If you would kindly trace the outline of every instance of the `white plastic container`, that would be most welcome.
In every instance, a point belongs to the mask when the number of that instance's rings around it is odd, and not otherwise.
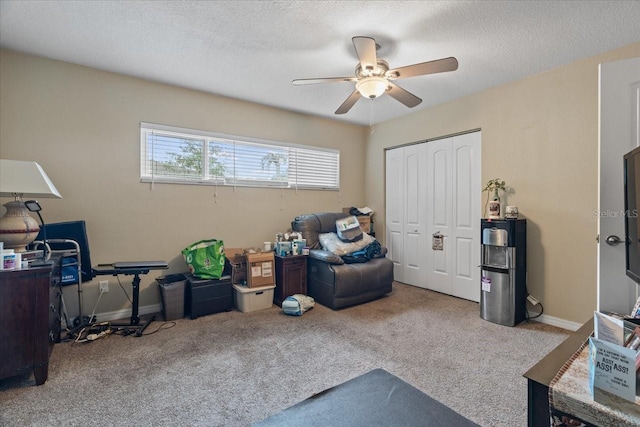
[[[260,287],[249,288],[249,287],[233,284],[234,292],[234,298],[237,309],[244,313],[267,309],[273,306],[273,296],[275,285]]]
[[[11,270],[16,268],[16,254],[15,254],[13,249],[7,249],[2,252],[2,261],[3,269],[7,270]]]

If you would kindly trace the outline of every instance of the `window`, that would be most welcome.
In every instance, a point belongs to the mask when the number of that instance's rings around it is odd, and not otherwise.
[[[141,123],[141,182],[150,182],[240,186],[339,190],[339,150],[298,145],[184,129],[155,124]]]

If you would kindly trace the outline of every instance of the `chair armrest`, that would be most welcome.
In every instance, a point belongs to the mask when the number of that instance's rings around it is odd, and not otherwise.
[[[309,255],[310,257],[326,263],[339,265],[344,263],[341,257],[329,251],[318,249],[311,249]]]
[[[387,248],[383,246],[381,249],[380,253],[375,255],[374,258],[384,258],[388,252]]]

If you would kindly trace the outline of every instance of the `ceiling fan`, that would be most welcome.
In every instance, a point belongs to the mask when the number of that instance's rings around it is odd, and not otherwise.
[[[374,99],[386,93],[409,108],[413,108],[421,103],[421,99],[392,82],[397,79],[444,72],[453,71],[458,68],[457,58],[451,57],[411,65],[394,69],[389,69],[389,64],[385,60],[377,58],[376,53],[377,46],[374,39],[370,37],[357,36],[352,38],[353,44],[360,63],[356,67],[354,77],[319,78],[307,79],[297,79],[292,81],[293,85],[302,85],[341,82],[355,82],[355,90],[334,113],[337,114],[345,114],[352,108],[361,96],[367,98]]]

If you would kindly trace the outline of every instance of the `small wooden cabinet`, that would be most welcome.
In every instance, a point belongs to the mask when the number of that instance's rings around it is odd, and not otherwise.
[[[275,260],[276,280],[274,292],[274,303],[281,306],[284,299],[289,296],[296,294],[302,294],[306,295],[307,291],[307,255],[298,255],[282,256],[276,255]]]
[[[18,270],[0,270],[0,346],[0,379],[27,373],[34,371],[36,385],[42,385],[47,380],[49,358],[54,343],[60,341],[60,312],[61,298],[59,263]]]

